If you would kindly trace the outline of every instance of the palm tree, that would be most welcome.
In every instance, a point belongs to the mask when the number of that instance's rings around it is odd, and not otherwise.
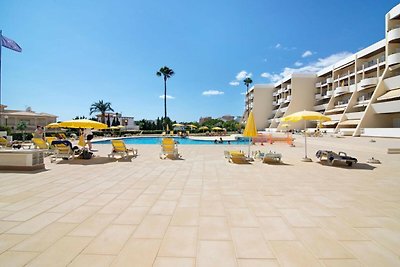
[[[171,78],[175,73],[174,72],[174,71],[166,66],[163,67],[159,69],[161,70],[157,71],[156,75],[160,77],[163,76],[164,82],[164,128],[165,126],[165,121],[167,117],[167,110],[166,101],[167,97],[166,92],[167,94],[167,88],[166,83],[167,85],[167,79]]]
[[[246,86],[246,94],[248,93],[249,85],[250,87],[251,83],[253,83],[253,81],[250,77],[246,77],[243,81]]]
[[[101,114],[101,122],[104,123],[105,123],[105,113],[108,111],[114,111],[111,107],[111,103],[109,102],[103,102],[103,100],[99,100],[99,102],[96,102],[91,105],[90,110],[90,115],[96,112],[100,112]]]

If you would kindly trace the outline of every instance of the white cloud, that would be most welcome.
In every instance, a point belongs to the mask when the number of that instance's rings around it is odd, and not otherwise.
[[[281,75],[277,74],[272,73],[274,74],[272,74],[267,72],[265,72],[261,74],[261,77],[269,79],[272,82],[276,82],[282,79]]]
[[[293,64],[297,67],[299,67],[303,65],[303,63],[298,61],[297,61]]]
[[[278,43],[275,45],[275,48],[278,48],[276,49],[281,48],[281,45],[282,44]]]
[[[175,99],[175,97],[168,95],[166,95],[166,98],[169,99]],[[164,99],[164,95],[160,95],[159,98]]]
[[[239,93],[242,95],[246,95],[246,92],[241,92],[243,93]]]
[[[345,52],[340,52],[329,56],[324,58],[320,58],[316,61],[304,66],[297,68],[287,68],[289,67],[284,68],[282,72],[278,74],[273,73],[273,74],[266,72],[262,73],[260,76],[268,79],[272,82],[276,82],[292,74],[293,73],[316,73],[322,69],[336,63],[337,62],[347,57],[352,55],[352,53],[344,51]]]
[[[314,55],[312,54],[314,53],[309,50],[306,51],[302,54],[302,58],[308,57]]]
[[[237,81],[231,81],[229,84],[232,86],[239,86],[240,83]]]
[[[241,71],[236,75],[236,79],[237,81],[241,81],[248,77],[252,77],[252,73],[248,73],[247,71],[243,70]]]
[[[217,95],[223,95],[224,93],[223,91],[213,90],[207,90],[209,91],[204,91],[203,90],[202,95],[206,96]]]

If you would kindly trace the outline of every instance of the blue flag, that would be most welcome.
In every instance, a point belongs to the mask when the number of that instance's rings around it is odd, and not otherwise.
[[[1,35],[1,44],[2,46],[18,52],[22,52],[22,48],[14,41],[13,40]]]

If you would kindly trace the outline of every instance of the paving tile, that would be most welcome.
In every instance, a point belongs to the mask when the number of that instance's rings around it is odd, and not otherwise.
[[[13,251],[23,251],[38,252],[42,252],[51,246],[55,242],[63,237],[74,228],[78,225],[75,224],[61,223],[56,222],[51,224],[44,228],[40,231],[35,234],[31,235],[27,238],[12,248]]]
[[[171,225],[182,226],[193,226],[198,225],[199,221],[199,210],[198,208],[186,207],[182,208],[181,206],[181,208],[177,208],[174,213],[171,221]]]
[[[98,196],[93,199],[92,199],[86,203],[85,204],[85,205],[90,206],[104,206],[119,195],[115,194],[106,194],[106,193]]]
[[[149,214],[154,215],[172,215],[174,212],[175,208],[177,204],[177,201],[161,200],[159,200],[153,205],[149,212]]]
[[[24,235],[8,234],[1,234],[0,237],[0,253],[2,253],[20,242],[29,237],[28,235]]]
[[[136,238],[163,238],[163,237],[168,226],[170,222],[171,218],[170,216],[152,215],[147,215],[142,221],[139,225],[134,234],[135,239]]]
[[[312,221],[311,221],[305,213],[297,209],[279,209],[279,210],[291,226],[298,227],[316,227],[317,225]]]
[[[84,254],[80,254],[73,260],[71,264],[68,265],[68,267],[106,267],[110,266],[115,257],[116,256],[108,255],[98,255]]]
[[[400,260],[398,256],[390,251],[382,247],[371,241],[342,241],[341,243],[347,248],[359,259],[363,266],[400,266]]]
[[[276,208],[269,204],[265,202],[258,202],[250,201],[252,202],[248,202],[248,206],[249,206],[251,211],[256,215],[254,216],[281,216],[281,215]]]
[[[45,266],[65,266],[71,262],[87,245],[90,242],[91,238],[85,237],[74,237],[66,236],[58,241],[48,249],[41,254],[28,264],[27,266],[31,267],[36,266],[40,267]]]
[[[312,252],[315,256],[321,259],[331,259],[336,258],[340,259],[353,258],[355,257],[347,250],[337,241],[331,238],[327,233],[322,230],[318,228],[296,228],[294,231],[299,238]]]
[[[196,257],[197,233],[198,232],[197,227],[183,226],[170,226],[167,230],[158,253],[159,256],[172,257]]]
[[[142,267],[151,267],[155,259],[161,243],[161,239],[139,239],[131,238],[127,243],[122,250],[115,259],[112,264],[112,266],[119,266]]]
[[[71,236],[84,236],[93,237],[99,234],[106,226],[110,224],[113,219],[115,218],[115,214],[94,214],[94,215],[83,222],[79,225],[72,231],[68,234]]]
[[[270,259],[238,259],[238,261],[239,267],[278,267],[280,266],[277,261],[278,260]]]
[[[260,227],[264,236],[265,240],[295,240],[297,239],[291,227],[289,227],[285,221],[280,217],[259,217],[258,219],[260,223]]]
[[[248,209],[242,208],[238,208],[236,209],[227,209],[228,219],[229,224],[234,227],[257,227],[260,225],[259,224],[256,218]]]
[[[22,222],[6,221],[0,221],[0,234],[5,232],[10,229],[15,227],[21,223]]]
[[[322,261],[325,266],[328,267],[361,267],[363,266],[360,261],[352,259],[331,259],[329,260],[324,260]]]
[[[99,206],[86,206],[84,205],[75,209],[58,220],[58,222],[69,223],[80,223],[82,222],[97,212],[100,208]]]
[[[196,260],[196,267],[231,267],[238,266],[236,261],[234,249],[232,241],[207,241],[203,240],[199,241],[198,254]]]
[[[157,257],[153,265],[153,267],[195,267],[195,259],[193,258],[184,258],[178,257],[180,258],[170,257]]]
[[[179,200],[178,203],[178,207],[186,207],[199,208],[200,206],[200,201],[201,197],[196,195],[182,195]]]
[[[148,212],[149,208],[150,207],[130,207],[125,210],[115,219],[113,223],[118,224],[130,224],[135,225],[140,223]]]
[[[358,230],[363,233],[367,236],[376,241],[376,242],[389,249],[393,252],[400,256],[400,232],[396,230],[381,228],[359,228]]]
[[[356,228],[352,227],[342,219],[341,219],[337,217],[316,217],[312,219],[320,226],[330,235],[336,240],[366,240],[369,239]]]
[[[199,239],[206,240],[231,240],[231,236],[229,227],[227,221],[226,217],[200,217],[199,224]]]
[[[24,252],[10,251],[6,251],[0,255],[0,266],[15,267],[23,266],[26,264],[38,255],[38,253],[30,252]]]
[[[14,221],[25,221],[29,220],[38,215],[48,210],[54,206],[54,205],[47,203],[40,203],[38,204],[33,206],[19,211],[3,218],[3,220]]]
[[[245,258],[249,259],[266,258],[275,258],[271,250],[262,235],[262,231],[257,228],[232,228],[231,231],[237,257],[242,259]]]
[[[13,228],[12,228],[6,232],[8,233],[15,234],[33,234],[39,231],[45,227],[58,219],[64,215],[63,213],[44,213],[42,214],[37,216],[29,220],[24,222]]]
[[[273,250],[278,260],[281,265],[286,267],[299,266],[303,266],[312,267],[316,266],[323,267],[318,261],[308,250],[308,249],[303,246],[301,242],[297,241],[270,241]]]
[[[64,202],[57,206],[49,210],[48,212],[53,212],[66,213],[71,211],[81,206],[88,201],[86,199],[74,198]]]
[[[89,244],[84,251],[85,254],[106,254],[117,255],[125,243],[129,238],[137,226],[125,225],[110,225]]]
[[[149,207],[153,206],[156,201],[158,198],[158,194],[143,194],[141,195],[133,201],[132,206],[139,207]]]
[[[222,203],[223,202],[209,201],[201,201],[200,206],[200,215],[203,216],[225,216],[225,209]]]

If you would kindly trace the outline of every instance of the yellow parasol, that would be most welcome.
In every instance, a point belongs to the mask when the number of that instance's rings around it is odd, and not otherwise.
[[[247,120],[244,132],[243,131],[243,136],[248,137],[249,137],[249,144],[248,155],[250,158],[250,150],[251,138],[257,136],[257,131],[256,124],[255,124],[253,112],[251,111]]]
[[[184,127],[185,125],[177,123],[176,124],[172,124],[172,126],[177,127]]]
[[[281,121],[286,122],[297,122],[303,120],[304,120],[304,127],[305,147],[305,157],[301,160],[307,162],[311,162],[312,160],[311,159],[307,157],[307,142],[306,125],[306,121],[320,121],[318,122],[325,121],[329,121],[332,119],[329,117],[325,116],[322,114],[318,112],[312,111],[304,111],[306,110],[294,113],[282,118]]]
[[[194,127],[196,130],[197,126],[195,125],[191,124],[186,126],[191,128],[191,131]]]
[[[66,121],[59,123],[60,127],[69,128],[84,128],[103,129],[107,129],[108,127],[106,124],[95,121],[85,119],[81,119],[79,120],[74,120]]]
[[[215,131],[219,131],[224,130],[220,127],[213,127],[212,130]]]
[[[53,122],[55,123],[51,123],[45,126],[45,128],[60,128],[60,127],[59,123]]]

